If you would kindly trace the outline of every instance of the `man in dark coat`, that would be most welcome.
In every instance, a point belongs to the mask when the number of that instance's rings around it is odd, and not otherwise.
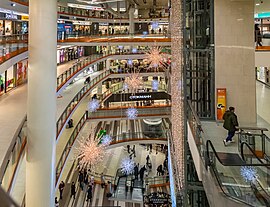
[[[75,200],[76,189],[75,184],[76,183],[72,182],[71,189],[71,198],[72,196]]]
[[[223,126],[227,131],[228,129],[228,135],[226,139],[224,140],[223,141],[225,146],[230,143],[235,141],[232,140],[232,139],[235,134],[236,128],[238,126],[238,122],[236,114],[234,113],[235,109],[234,107],[229,107],[229,110],[224,113],[223,118],[224,122]]]

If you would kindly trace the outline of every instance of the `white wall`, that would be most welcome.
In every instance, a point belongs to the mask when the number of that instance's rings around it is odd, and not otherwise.
[[[216,88],[227,88],[227,106],[235,106],[239,120],[242,125],[256,122],[256,102],[255,67],[254,33],[254,0],[236,0],[232,1],[224,0],[215,0],[214,14],[215,16],[215,79]]]

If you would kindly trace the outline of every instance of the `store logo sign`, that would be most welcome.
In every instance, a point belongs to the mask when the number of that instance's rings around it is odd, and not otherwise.
[[[5,18],[8,19],[16,19],[17,21],[18,17],[18,16],[14,14],[10,14],[6,13]]]
[[[133,95],[129,97],[131,100],[136,99],[151,99],[152,96],[150,95]]]

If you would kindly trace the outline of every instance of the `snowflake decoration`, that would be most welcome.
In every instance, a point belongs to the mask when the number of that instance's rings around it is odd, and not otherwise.
[[[99,145],[99,144],[98,140],[94,140],[90,138],[89,138],[85,140],[78,140],[79,146],[76,150],[77,152],[78,166],[79,164],[80,169],[93,169],[98,165],[103,162],[104,158],[106,154],[106,150],[105,145]]]
[[[128,108],[126,111],[127,118],[133,120],[137,118],[138,114],[138,110],[135,108]]]
[[[92,101],[90,101],[88,105],[88,109],[90,112],[94,112],[98,110],[97,109],[100,107],[99,101],[96,99],[92,99]]]
[[[159,28],[159,24],[156,20],[154,23],[153,21],[151,25],[153,29],[158,29]]]
[[[133,65],[133,62],[130,58],[127,62],[128,65],[131,66]]]
[[[128,90],[128,85],[125,81],[123,84],[123,90]]]
[[[242,166],[240,170],[241,175],[246,182],[252,182],[257,181],[255,180],[259,177],[257,171],[254,167],[248,166]]]
[[[157,91],[159,87],[159,83],[158,80],[153,80],[152,83],[152,89],[153,91]]]
[[[149,64],[149,68],[153,68],[157,71],[158,69],[162,67],[162,68],[166,68],[166,63],[165,65],[166,57],[165,55],[161,53],[162,48],[157,46],[153,46],[151,49],[146,52],[146,59],[148,59]]]
[[[131,93],[135,93],[139,88],[139,87],[143,85],[143,82],[141,78],[140,79],[140,74],[135,72],[132,73],[128,75],[130,76],[126,77],[124,84],[126,84],[129,90],[130,89],[133,92]]]
[[[106,146],[110,145],[112,141],[112,137],[110,135],[106,134],[107,135],[102,136],[101,140],[102,138],[102,144]]]
[[[121,167],[120,165],[122,173],[125,173],[127,175],[132,174],[134,172],[135,162],[131,159],[129,157],[125,157],[127,158],[122,159],[121,163]]]

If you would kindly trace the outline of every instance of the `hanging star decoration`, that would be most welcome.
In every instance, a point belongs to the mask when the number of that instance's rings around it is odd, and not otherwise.
[[[128,119],[133,120],[137,118],[138,114],[138,110],[136,108],[130,107],[132,108],[128,108],[126,111],[126,114]]]
[[[127,175],[132,174],[134,172],[135,162],[131,159],[128,157],[124,158],[121,161],[121,165],[120,165],[122,173],[126,174]]]
[[[159,87],[159,81],[157,80],[153,80],[152,83],[152,89],[153,91],[157,91]]]
[[[99,166],[103,163],[104,159],[111,153],[107,150],[108,144],[107,146],[109,137],[106,137],[106,143],[100,143],[100,139],[97,138],[95,133],[96,131],[96,127],[91,127],[90,130],[90,134],[88,138],[87,138],[83,136],[79,139],[77,140],[78,144],[78,147],[75,147],[75,157],[78,161],[78,166],[80,169],[95,170],[97,166]]]
[[[94,112],[97,111],[97,110],[100,106],[100,104],[98,100],[96,99],[92,99],[88,104],[88,109],[90,112]]]
[[[106,149],[105,145],[99,145],[99,144],[98,140],[94,140],[90,138],[89,138],[85,140],[84,139],[80,140],[78,140],[79,147],[77,149],[77,154],[78,164],[81,170],[82,169],[86,169],[91,170],[95,169],[96,166],[103,162],[104,158],[106,154],[105,147]]]
[[[166,63],[166,55],[161,52],[162,48],[158,46],[154,46],[147,50],[146,53],[146,59],[147,59],[149,63],[149,67],[147,68],[151,69],[154,68],[155,72],[158,72],[160,68],[166,69],[167,67],[165,61]]]
[[[112,137],[110,135],[106,134],[107,135],[103,135],[101,139],[102,139],[101,143],[105,146],[109,146],[110,145],[112,141]]]
[[[255,182],[259,176],[256,169],[254,167],[248,166],[242,166],[240,170],[241,175],[246,182]]]
[[[140,79],[140,74],[135,72],[135,71],[131,73],[125,78],[124,87],[125,85],[127,86],[129,90],[131,90],[132,93],[136,93],[136,92],[143,84],[143,82],[141,78]]]

